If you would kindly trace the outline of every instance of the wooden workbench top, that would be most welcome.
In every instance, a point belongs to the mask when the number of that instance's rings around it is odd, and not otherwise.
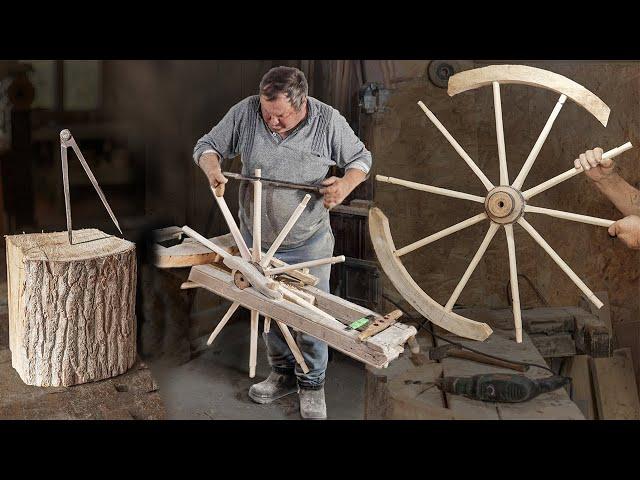
[[[366,419],[462,419],[495,420],[502,419],[527,420],[531,419],[558,420],[577,420],[585,418],[575,403],[571,401],[564,388],[540,395],[526,402],[512,404],[483,402],[456,395],[443,394],[436,387],[428,388],[428,383],[440,376],[469,376],[484,373],[518,373],[510,370],[456,358],[445,358],[441,362],[429,361],[425,350],[433,345],[430,336],[422,334],[418,337],[422,352],[416,355],[407,351],[386,369],[377,370],[367,367],[365,414]],[[546,365],[544,360],[524,331],[522,344],[515,343],[512,331],[496,329],[486,341],[480,342],[462,339],[453,335],[446,335],[452,340],[469,346],[482,352],[514,360]],[[525,375],[531,378],[549,377],[550,372],[531,366]],[[444,341],[437,340],[436,345],[443,345]]]

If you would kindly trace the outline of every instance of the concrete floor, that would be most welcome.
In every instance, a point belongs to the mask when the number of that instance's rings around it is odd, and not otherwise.
[[[249,322],[237,318],[226,325],[213,344],[190,361],[180,366],[166,366],[159,362],[147,362],[159,387],[159,392],[166,410],[167,419],[228,420],[275,420],[279,419],[294,420],[300,419],[297,393],[293,394],[267,405],[255,404],[248,396],[248,390],[251,385],[266,378],[270,372],[263,340],[259,337],[256,376],[252,380],[248,375],[249,339]],[[329,419],[364,419],[364,365],[334,350],[327,371],[325,392]],[[263,328],[260,321],[260,333]]]

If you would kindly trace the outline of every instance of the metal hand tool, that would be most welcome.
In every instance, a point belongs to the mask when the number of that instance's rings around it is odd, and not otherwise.
[[[514,374],[480,374],[469,377],[445,377],[436,379],[434,383],[442,392],[458,395],[462,395],[468,398],[488,402],[517,403],[528,401],[542,393],[554,391],[570,383],[570,377],[555,376],[539,379],[532,379],[522,375]]]
[[[61,148],[61,157],[63,181],[67,227],[69,239],[69,243],[72,244],[72,227],[68,168],[67,148],[71,146],[75,153],[107,211],[112,220],[122,235],[119,224],[106,199],[98,183],[73,137],[68,129],[65,129],[60,132]]]
[[[448,344],[429,349],[428,354],[430,360],[441,360],[444,358],[450,357],[464,359],[474,361],[480,363],[497,366],[523,372],[527,370],[528,366],[510,362],[506,360],[501,360],[497,359],[477,353],[465,350],[461,346],[454,344]]]
[[[303,184],[279,180],[275,180],[262,177],[247,176],[236,173],[226,172],[221,173],[226,177],[236,179],[242,181],[253,181],[258,180],[263,183],[267,183],[271,184],[285,188],[289,188],[306,190],[313,191],[319,194],[319,190],[325,186],[320,185],[308,184]]]

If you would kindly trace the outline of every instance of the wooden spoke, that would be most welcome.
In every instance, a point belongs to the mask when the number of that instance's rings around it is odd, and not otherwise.
[[[325,312],[309,302],[305,300],[289,289],[286,285],[281,283],[280,286],[280,290],[283,294],[286,299],[292,301],[300,306],[312,311],[326,319],[335,320],[335,318]]]
[[[341,255],[341,256],[332,257],[304,262],[288,265],[281,267],[265,270],[265,275],[274,275],[304,268],[311,267],[328,264],[333,264],[343,262],[345,261],[345,256]]]
[[[223,196],[218,196],[214,188],[212,186],[211,188],[213,195],[227,223],[231,233],[239,249],[241,256],[244,260],[250,261],[251,257],[247,246],[242,236]]]
[[[496,81],[492,82],[494,98],[494,106],[496,125],[496,132],[498,147],[500,174],[500,185],[506,186],[509,185],[505,143],[504,137],[503,120],[501,102],[500,84]]]
[[[270,329],[270,326],[271,318],[265,316],[264,321],[264,327],[263,329],[264,333],[269,333]]]
[[[182,227],[182,231],[187,235],[213,251],[222,257],[223,259],[232,256],[227,251],[215,244],[191,228],[186,225]]]
[[[580,279],[562,259],[557,254],[553,249],[524,218],[521,218],[517,221],[547,253],[566,274],[597,308],[601,308],[603,304],[587,286]]]
[[[287,222],[267,252],[262,258],[260,264],[263,268],[269,265],[271,259],[286,237],[298,219],[311,197],[308,193],[296,208]]]
[[[399,257],[415,250],[435,241],[468,227],[474,225],[487,218],[487,213],[481,213],[475,216],[458,223],[413,243],[395,251],[394,254]]]
[[[555,121],[567,98],[563,93],[559,98],[546,123],[531,151],[522,168],[512,185],[516,190],[520,190],[542,147],[548,136]]]
[[[480,203],[484,203],[485,199],[486,198],[470,194],[419,183],[404,180],[393,177],[378,175],[376,175],[376,180],[387,183],[400,185],[409,188],[459,199],[463,199],[473,201]]]
[[[253,214],[253,233],[252,235],[253,239],[252,260],[255,262],[260,262],[261,256],[261,220],[262,190],[260,181],[254,181]],[[261,169],[255,169],[254,174],[255,177],[261,177]]]
[[[238,302],[234,302],[217,325],[207,341],[207,345],[211,345],[212,343],[219,333],[224,327],[228,321],[235,312],[240,305]]]
[[[282,333],[285,340],[298,364],[300,365],[304,373],[308,373],[309,369],[300,350],[295,341],[286,324],[278,321],[276,322]]]
[[[250,344],[249,373],[250,378],[254,378],[256,369],[257,361],[257,344],[259,324],[259,310],[251,310],[251,321]]]
[[[494,186],[471,158],[428,108],[424,104],[421,100],[417,103],[427,116],[454,148],[481,181],[487,190],[488,191],[494,188]]]
[[[523,197],[527,200],[538,194],[563,182],[579,174],[583,171],[582,166],[580,169],[572,168],[559,175],[548,180],[532,188],[522,192]],[[603,154],[603,159],[612,158],[632,148],[631,142],[626,143]]]
[[[517,271],[515,243],[512,224],[505,224],[505,231],[509,258],[510,282],[512,298],[512,307],[514,318],[516,341],[518,343],[522,343],[522,325],[520,303]]]
[[[445,311],[450,312],[452,311],[454,305],[462,291],[478,264],[485,252],[489,244],[495,235],[500,225],[492,222],[478,250],[472,259],[460,282],[459,282],[449,300],[445,306]]]
[[[534,213],[538,213],[562,219],[583,223],[605,227],[611,226],[615,221],[568,212],[529,205],[525,205],[525,212]]]

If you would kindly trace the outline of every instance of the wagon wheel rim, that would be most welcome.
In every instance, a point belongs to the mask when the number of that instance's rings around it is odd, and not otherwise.
[[[606,127],[610,110],[603,101],[579,84],[561,75],[538,68],[516,65],[498,65],[469,70],[450,77],[448,90],[449,96],[486,86],[492,85],[500,177],[498,185],[494,185],[444,126],[421,100],[417,103],[434,126],[439,130],[482,183],[487,191],[485,197],[377,174],[376,180],[430,193],[481,203],[484,208],[483,212],[396,250],[387,218],[379,208],[370,209],[369,226],[373,246],[383,269],[396,288],[415,309],[435,324],[459,336],[482,341],[493,333],[489,325],[453,313],[455,303],[500,227],[504,228],[509,260],[509,272],[516,343],[522,343],[522,325],[514,232],[513,225],[517,223],[533,238],[598,309],[604,305],[587,286],[542,237],[525,218],[525,213],[536,213],[572,221],[605,227],[612,225],[615,221],[534,206],[527,203],[532,197],[569,179],[582,172],[582,168],[572,168],[563,173],[529,189],[521,189],[567,98],[579,104]],[[446,304],[441,305],[424,292],[412,278],[399,258],[447,236],[484,221],[489,221],[489,226],[479,247]],[[561,94],[537,140],[515,179],[510,183],[507,163],[502,116],[501,84],[522,84],[547,89]],[[612,158],[631,148],[631,142],[604,153],[603,158]]]

